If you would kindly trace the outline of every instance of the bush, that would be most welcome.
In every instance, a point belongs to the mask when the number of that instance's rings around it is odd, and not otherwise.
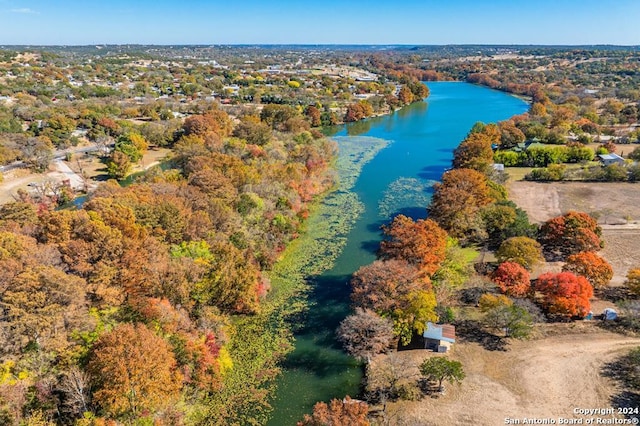
[[[521,162],[520,157],[517,152],[511,151],[497,151],[494,155],[494,162],[497,163],[503,164],[507,167],[512,167],[519,166]]]
[[[413,401],[420,400],[422,397],[422,392],[419,388],[416,383],[410,382],[408,383],[404,383],[399,385],[397,389],[397,394],[398,398],[402,400]]]
[[[563,181],[566,177],[566,166],[559,164],[552,164],[545,168],[541,168],[535,169],[525,176],[525,180],[536,181]]]

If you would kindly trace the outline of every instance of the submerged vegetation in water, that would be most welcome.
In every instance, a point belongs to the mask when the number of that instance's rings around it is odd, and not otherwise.
[[[390,217],[394,214],[409,206],[427,206],[431,197],[432,188],[435,181],[426,181],[415,178],[401,177],[390,184],[380,200],[378,204],[379,215],[385,219]]]
[[[249,390],[262,384],[258,383],[249,386],[241,381],[249,379],[261,382],[268,387],[276,386],[271,380],[278,372],[277,361],[292,349],[292,337],[287,319],[304,311],[307,306],[306,294],[309,289],[307,278],[331,268],[346,243],[348,234],[357,219],[363,211],[364,206],[355,193],[351,192],[363,166],[389,143],[381,139],[366,137],[338,137],[339,153],[336,166],[339,179],[338,187],[316,206],[306,224],[304,233],[287,247],[269,275],[272,290],[258,315],[240,318],[235,325],[236,332],[231,338],[230,345],[234,358],[234,368],[225,377],[225,385],[222,392],[212,396],[205,411],[197,415],[202,422],[211,421],[208,414],[225,412],[230,397],[237,401],[242,397],[242,389]],[[242,410],[235,413],[225,413],[226,419],[233,418],[243,424],[264,424],[268,415],[269,407],[247,406]],[[266,371],[272,372],[272,376],[266,378],[257,373]]]

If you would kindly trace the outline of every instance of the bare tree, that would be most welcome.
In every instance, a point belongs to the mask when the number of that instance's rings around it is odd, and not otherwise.
[[[346,351],[350,354],[355,357],[369,362],[371,357],[376,354],[388,352],[396,339],[393,332],[393,324],[389,319],[383,318],[372,311],[367,309],[357,308],[355,314],[349,316],[342,321],[337,331],[338,338],[343,344]]]
[[[77,367],[72,367],[62,378],[59,385],[59,389],[64,395],[64,405],[69,414],[79,417],[85,412],[90,411],[90,382],[89,375]]]

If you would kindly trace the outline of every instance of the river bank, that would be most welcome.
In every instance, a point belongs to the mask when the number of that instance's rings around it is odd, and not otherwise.
[[[285,360],[285,372],[279,379],[274,404],[275,411],[269,425],[292,425],[306,412],[311,412],[314,402],[358,395],[359,383],[353,384],[354,360],[345,356],[335,338],[335,328],[350,312],[350,276],[360,267],[373,261],[381,238],[380,226],[399,213],[416,218],[425,217],[433,183],[439,180],[444,170],[450,166],[453,150],[477,121],[491,122],[503,120],[527,110],[528,105],[516,98],[494,90],[459,82],[429,83],[431,94],[427,102],[415,103],[389,115],[350,124],[336,129],[335,135],[339,140],[357,135],[372,137],[393,142],[365,165],[352,189],[364,207],[347,236],[347,242],[331,269],[313,279],[313,289],[309,294],[310,307],[305,315],[296,319],[296,349]]]
[[[202,413],[196,413],[193,419],[206,422],[207,413],[224,413],[228,400],[240,401],[243,395],[238,395],[239,389],[252,387],[242,385],[243,381],[252,380],[263,388],[265,405],[261,407],[248,407],[240,413],[229,413],[228,419],[234,420],[240,424],[263,424],[267,422],[268,414],[267,398],[278,384],[270,379],[279,372],[278,362],[293,349],[292,329],[301,317],[313,307],[308,305],[310,286],[308,279],[330,268],[345,246],[348,233],[363,209],[363,205],[351,190],[365,164],[389,143],[375,138],[347,138],[342,141],[338,140],[339,150],[336,166],[339,184],[313,207],[300,237],[289,244],[269,275],[272,289],[256,315],[237,317],[234,321],[235,332],[228,343],[229,351],[233,356],[234,367],[225,375],[223,389],[210,398]],[[351,363],[356,391],[360,380],[359,365],[343,354],[344,359]]]

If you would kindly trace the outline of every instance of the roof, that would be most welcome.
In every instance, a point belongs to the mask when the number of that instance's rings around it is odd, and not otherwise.
[[[441,340],[446,341],[451,343],[455,343],[455,326],[447,324],[437,325],[427,321],[426,327],[422,337],[437,340]]]
[[[610,153],[612,154],[599,154],[598,156],[601,160],[606,161],[604,160],[615,161],[624,161],[624,159],[620,156],[614,153]]]

